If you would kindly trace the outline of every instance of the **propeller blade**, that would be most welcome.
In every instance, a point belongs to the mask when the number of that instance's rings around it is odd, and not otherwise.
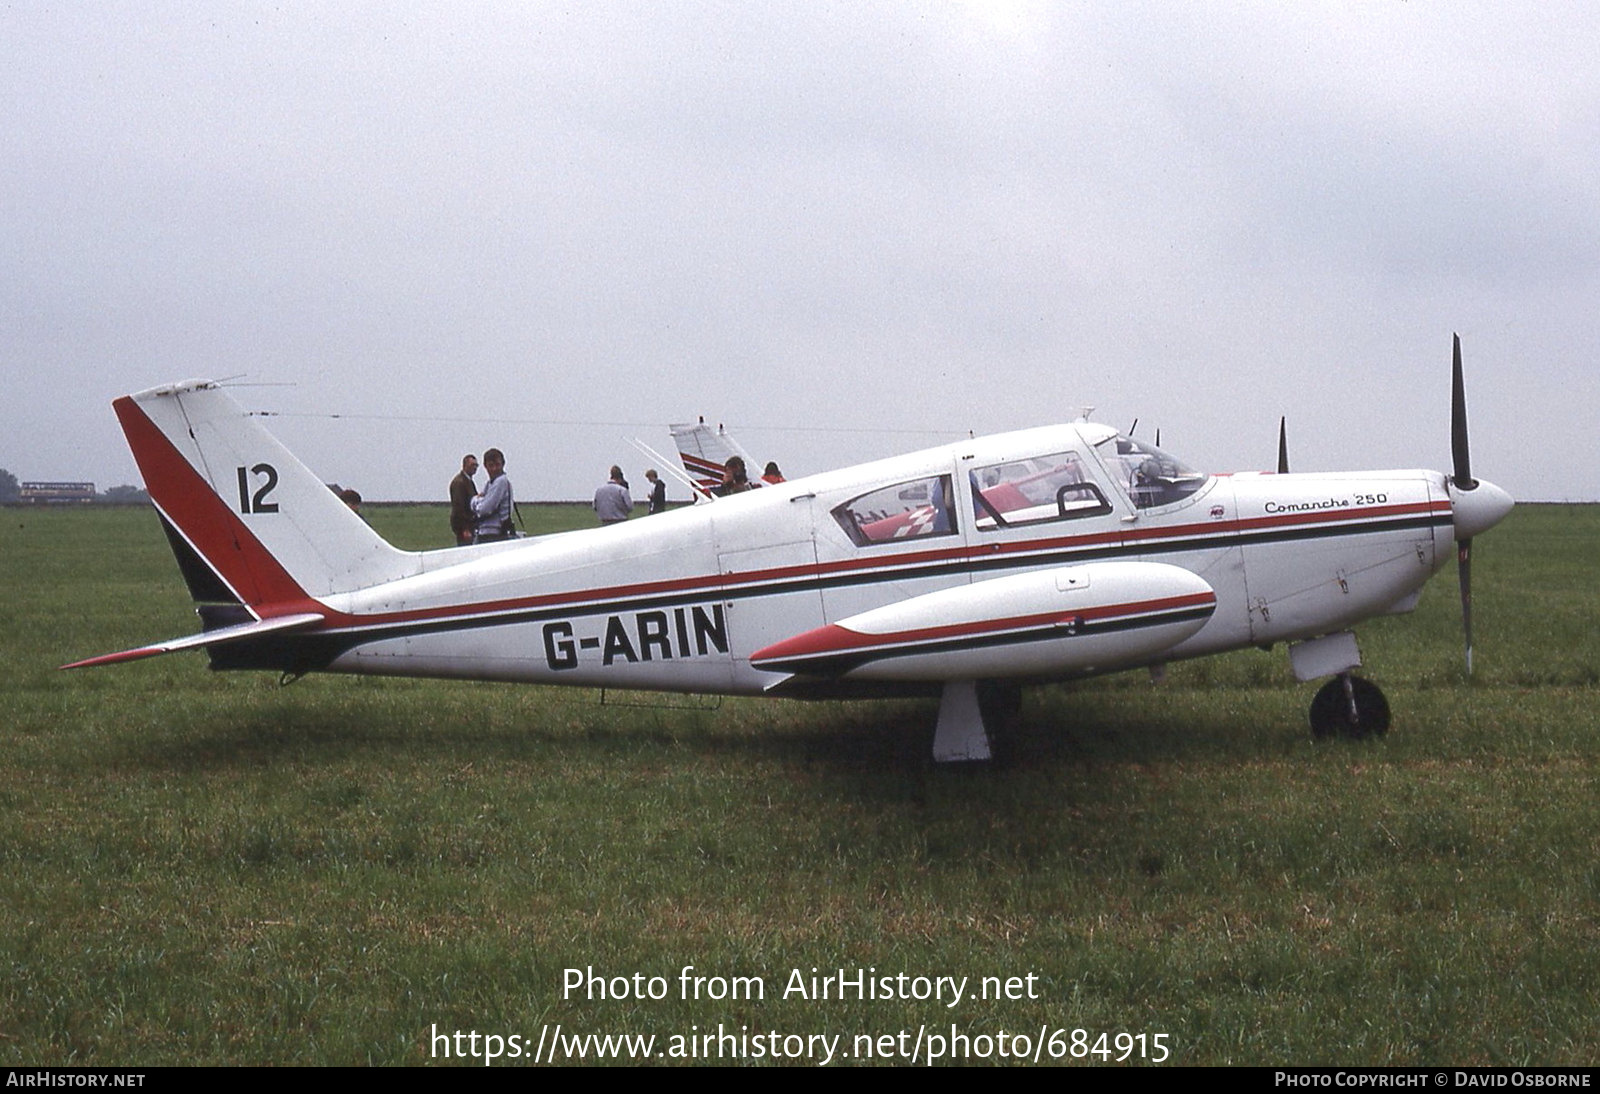
[[[1289,465],[1286,436],[1286,417],[1280,417],[1280,426],[1278,442],[1278,451],[1277,474],[1289,474]]]
[[[1451,441],[1454,466],[1453,483],[1460,489],[1471,490],[1478,484],[1471,474],[1466,405],[1459,334],[1454,336],[1453,361]]]
[[[1154,442],[1154,446],[1159,449],[1161,446],[1161,435],[1159,427],[1158,427],[1155,434]]]
[[[1471,477],[1466,404],[1459,333],[1453,337],[1452,401],[1451,406],[1451,440],[1454,469],[1451,485],[1461,491],[1471,491],[1478,483]],[[1471,583],[1471,536],[1458,542],[1458,574],[1464,635],[1466,672],[1469,677],[1472,673]]]
[[[1139,419],[1138,417],[1135,417],[1128,431],[1127,435],[1130,439],[1135,435]]]
[[[1473,661],[1472,655],[1473,649],[1471,619],[1471,575],[1470,556],[1471,540],[1467,539],[1458,543],[1458,572],[1465,644],[1465,656],[1466,672],[1469,677],[1472,673]]]

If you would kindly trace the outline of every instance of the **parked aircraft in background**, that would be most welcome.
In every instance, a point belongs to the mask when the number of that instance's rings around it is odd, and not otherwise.
[[[695,423],[674,423],[669,426],[683,469],[698,501],[714,497],[716,488],[721,485],[725,466],[730,457],[739,456],[753,477],[759,474],[759,467],[737,441],[720,424],[713,430],[702,417]]]
[[[114,406],[192,593],[204,628],[194,635],[74,663],[75,668],[204,647],[213,668],[384,674],[751,695],[826,697],[925,694],[941,697],[933,753],[940,761],[989,757],[989,727],[1016,707],[1021,687],[1283,642],[1299,679],[1333,676],[1312,704],[1316,733],[1382,733],[1390,717],[1379,689],[1350,672],[1361,662],[1350,626],[1372,616],[1411,609],[1427,579],[1458,551],[1464,609],[1470,605],[1469,543],[1513,507],[1505,491],[1471,477],[1458,341],[1453,396],[1454,471],[1209,475],[1109,427],[1084,422],[984,437],[785,482],[626,524],[463,548],[405,552],[385,542],[213,382],[189,381],[120,398]]]

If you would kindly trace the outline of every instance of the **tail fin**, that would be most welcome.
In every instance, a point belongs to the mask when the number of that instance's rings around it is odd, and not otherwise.
[[[114,407],[152,499],[164,519],[176,555],[196,600],[231,600],[250,607],[269,606],[269,614],[280,614],[310,598],[351,591],[421,571],[419,556],[393,548],[212,381],[189,381],[116,399]]]
[[[714,431],[702,418],[696,423],[676,423],[668,426],[678,449],[680,461],[700,492],[708,496],[713,488],[721,484],[724,466],[730,457],[736,455],[743,459],[747,468],[753,467],[751,457],[736,440],[719,425]]]

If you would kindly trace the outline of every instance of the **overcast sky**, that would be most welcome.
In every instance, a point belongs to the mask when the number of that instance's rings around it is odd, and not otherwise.
[[[1600,6],[1589,3],[638,3],[138,3],[0,5],[0,362],[0,465],[22,478],[139,482],[108,404],[116,395],[188,377],[240,377],[237,395],[319,474],[378,499],[442,498],[462,452],[500,445],[522,499],[587,497],[615,461],[638,483],[646,463],[621,438],[668,448],[665,422],[705,414],[793,475],[981,433],[1074,419],[1083,406],[1209,470],[1272,467],[1278,415],[1287,415],[1295,470],[1447,466],[1450,334],[1464,339],[1475,470],[1525,500],[1596,500],[1600,383]]]

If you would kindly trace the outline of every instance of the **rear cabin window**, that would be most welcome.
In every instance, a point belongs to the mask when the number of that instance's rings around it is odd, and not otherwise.
[[[834,508],[832,514],[841,527],[857,546],[868,546],[914,539],[954,534],[952,479],[948,474],[910,481],[870,492]]]
[[[1091,480],[1078,456],[1069,452],[978,468],[969,472],[976,526],[980,531],[1095,516],[1111,512],[1112,508],[1099,486]]]

